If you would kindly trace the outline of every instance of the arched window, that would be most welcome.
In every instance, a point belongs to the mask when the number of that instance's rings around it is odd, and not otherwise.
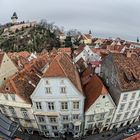
[[[21,111],[24,118],[29,118],[28,113],[28,112],[25,108],[21,108]]]

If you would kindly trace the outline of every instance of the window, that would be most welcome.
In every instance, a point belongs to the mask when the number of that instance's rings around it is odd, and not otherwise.
[[[133,110],[131,113],[130,117],[133,117],[136,111],[137,110]]]
[[[92,124],[88,124],[88,129],[92,129]]]
[[[105,113],[101,113],[100,116],[100,120],[103,120],[105,116]]]
[[[40,125],[42,131],[48,130],[47,129],[46,125]]]
[[[28,115],[28,113],[26,109],[22,108],[21,110],[23,117],[28,118],[29,118]]]
[[[137,114],[138,115],[140,115],[140,109],[138,109]]]
[[[61,93],[66,93],[66,87],[60,87],[61,89]]]
[[[49,83],[47,79],[46,82],[47,86]]]
[[[109,123],[111,119],[112,118],[108,118],[106,121],[106,123]]]
[[[127,118],[129,114],[129,112],[126,112],[124,115],[123,119],[127,119]]]
[[[9,107],[9,109],[12,115],[16,115],[15,109],[13,107]]]
[[[11,94],[11,97],[14,102],[15,100],[15,95],[13,94]]]
[[[125,104],[123,103],[124,104],[120,104],[119,112],[122,112],[124,110]]]
[[[134,107],[137,108],[139,104],[140,100],[137,100]]]
[[[47,94],[51,93],[51,88],[50,87],[46,87],[46,92]]]
[[[139,99],[140,97],[140,91],[138,97]]]
[[[104,98],[105,98],[105,96],[101,97]]]
[[[67,110],[68,108],[68,103],[66,102],[62,102],[61,105],[61,109],[63,110]]]
[[[66,129],[70,128],[69,127],[69,124],[63,124],[63,128]]]
[[[78,114],[74,114],[73,116],[73,120],[78,120],[79,119],[79,115]]]
[[[136,95],[135,91],[134,93],[132,93],[131,99],[132,101],[135,97]]]
[[[94,120],[94,115],[90,115],[88,120],[89,122],[93,122]]]
[[[127,101],[128,95],[129,94],[124,94],[122,101],[123,99],[123,101]]]
[[[57,126],[52,126],[52,130],[57,130]]]
[[[63,115],[62,118],[63,121],[68,121],[69,120],[68,115]]]
[[[128,106],[127,110],[130,110],[132,106],[133,102],[130,102]]]
[[[41,102],[36,102],[36,108],[38,109],[42,109]]]
[[[54,102],[48,102],[48,110],[54,110]]]
[[[98,127],[101,127],[102,126],[102,122],[99,122],[98,125]]]
[[[116,121],[119,121],[121,116],[121,114],[118,114],[116,117]]]
[[[112,115],[113,111],[113,109],[110,109],[108,115],[108,116]]]
[[[38,120],[38,122],[43,123],[45,122],[45,120],[44,116],[37,116]]]
[[[79,126],[75,126],[75,130],[78,131],[79,131]]]
[[[6,93],[4,96],[7,101],[8,99],[8,95]]]
[[[73,102],[73,109],[79,109],[79,102],[77,101],[75,102]]]
[[[51,123],[56,123],[56,117],[51,117],[49,118],[50,122]]]
[[[0,106],[1,110],[5,115],[7,113],[6,110],[5,106],[1,105]]]

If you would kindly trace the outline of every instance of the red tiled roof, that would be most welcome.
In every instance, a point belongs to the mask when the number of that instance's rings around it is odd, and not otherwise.
[[[106,88],[103,84],[99,77],[95,74],[92,76],[88,76],[86,73],[86,76],[88,79],[87,83],[83,86],[85,95],[86,96],[85,105],[85,110],[86,112],[89,108],[96,100],[100,95],[104,95],[108,94],[108,92]]]
[[[64,53],[65,52],[71,52],[71,48],[70,47],[68,48],[60,48],[58,49],[59,51]]]
[[[38,75],[35,74],[37,73],[32,72],[28,72],[24,70],[21,71],[14,75],[6,81],[6,83],[0,88],[0,92],[5,94],[6,93],[12,94],[16,94],[22,98],[22,99],[28,103],[31,103],[30,96],[33,92],[35,88],[40,80],[40,79]]]
[[[72,61],[68,55],[64,53],[62,54],[57,55],[51,63],[48,69],[44,74],[43,77],[66,77],[70,79],[70,80],[81,93],[82,93],[82,89],[79,76],[77,70],[75,66],[72,62]]]
[[[137,57],[131,57],[131,55],[130,53],[128,58],[126,55],[122,54],[112,54],[113,58],[114,65],[115,65],[118,77],[120,87],[122,91],[124,91],[135,90],[140,89],[140,59]]]
[[[127,138],[123,139],[124,140],[140,140],[140,133],[139,133],[137,134],[136,134]]]

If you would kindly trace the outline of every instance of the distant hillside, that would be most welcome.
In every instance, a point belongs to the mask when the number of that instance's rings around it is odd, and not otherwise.
[[[28,27],[24,27],[21,29],[20,30],[16,29],[16,31],[11,31],[9,30],[7,31],[5,26],[0,26],[0,49],[4,50],[3,51],[9,52],[17,51],[15,52],[24,51],[34,52],[32,51],[40,52],[44,49],[46,49],[49,51],[54,47],[59,48],[60,46],[60,42],[58,38],[57,37],[56,30],[52,28],[48,28],[47,23],[41,23],[34,26]],[[9,26],[8,27],[9,29]]]

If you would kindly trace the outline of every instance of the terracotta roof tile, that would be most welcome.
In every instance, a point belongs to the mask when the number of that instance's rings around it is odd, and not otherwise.
[[[33,92],[35,88],[40,80],[40,78],[36,73],[32,72],[30,72],[30,73],[24,70],[21,71],[17,73],[7,80],[5,84],[0,88],[0,92],[3,93],[16,94],[22,98],[22,99],[28,103],[31,103],[30,96]]]
[[[79,75],[75,66],[72,62],[72,61],[68,55],[64,53],[62,54],[57,55],[51,63],[48,69],[44,74],[43,76],[46,77],[65,77],[69,78],[69,79],[82,94],[82,89],[80,81]]]
[[[87,79],[88,77],[88,80],[86,84],[84,83],[85,85],[83,87],[86,98],[85,103],[85,110],[86,112],[89,108],[96,100],[100,95],[104,95],[108,94],[108,92],[106,88],[103,84],[99,77],[95,74],[92,76],[87,77],[87,73],[86,76]]]
[[[112,54],[113,58],[114,65],[115,65],[118,77],[120,87],[122,91],[124,91],[135,90],[140,89],[140,59],[137,57],[127,57],[126,55],[122,54]],[[129,56],[131,56],[130,54]]]

